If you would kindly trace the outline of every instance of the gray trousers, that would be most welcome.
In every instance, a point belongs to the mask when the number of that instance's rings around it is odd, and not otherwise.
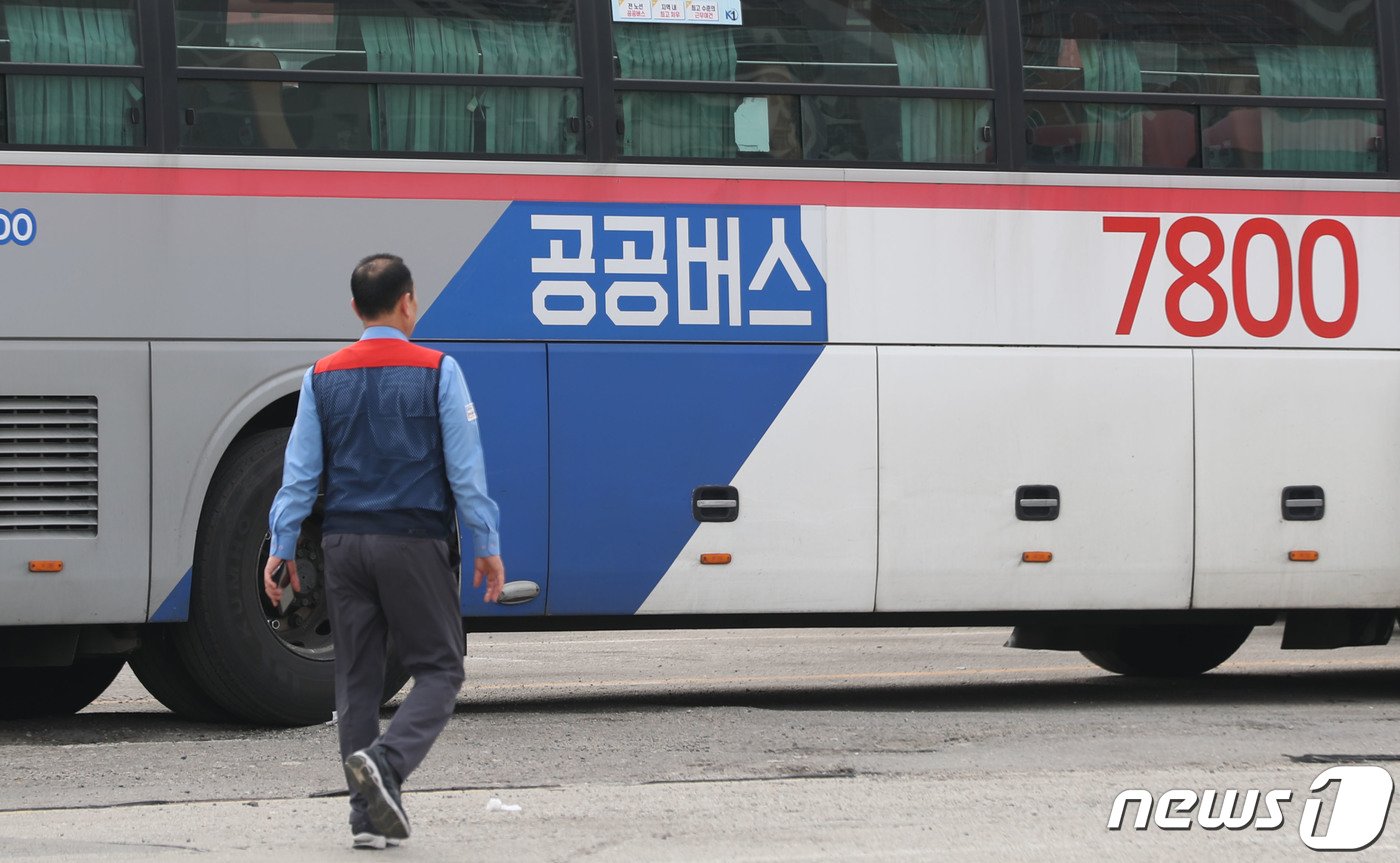
[[[335,686],[341,759],[378,741],[391,768],[404,780],[418,767],[451,716],[464,678],[464,646],[459,591],[446,543],[440,540],[380,535],[334,534],[323,537],[326,590],[335,648]],[[385,679],[386,644],[389,638],[415,685],[381,736],[379,714]],[[356,828],[369,824],[364,799],[352,789],[350,822]]]

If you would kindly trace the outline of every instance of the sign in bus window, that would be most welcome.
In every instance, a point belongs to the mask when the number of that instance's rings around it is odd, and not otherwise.
[[[668,24],[704,24],[736,26],[743,24],[743,12],[740,0],[621,0],[612,4],[614,21]]]

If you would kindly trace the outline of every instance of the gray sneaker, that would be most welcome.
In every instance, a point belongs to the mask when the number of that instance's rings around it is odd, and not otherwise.
[[[368,815],[375,829],[386,839],[404,839],[409,837],[409,821],[403,809],[398,781],[384,757],[379,746],[375,745],[352,753],[344,763],[347,780],[366,799],[368,806]]]

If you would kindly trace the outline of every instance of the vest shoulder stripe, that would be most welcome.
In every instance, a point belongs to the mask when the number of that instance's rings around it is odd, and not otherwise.
[[[444,354],[398,339],[386,338],[382,339],[365,339],[326,357],[318,361],[314,368],[315,375],[332,371],[367,368],[400,367],[439,368]]]

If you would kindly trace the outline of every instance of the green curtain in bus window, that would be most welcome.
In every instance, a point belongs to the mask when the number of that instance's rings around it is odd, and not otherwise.
[[[487,88],[482,94],[487,152],[525,154],[569,154],[577,152],[577,140],[567,127],[569,117],[578,114],[576,91],[553,88]],[[544,22],[478,21],[476,27],[484,74],[517,75],[572,75],[577,73],[576,51],[572,25]]]
[[[474,149],[472,116],[476,102],[471,88],[436,85],[379,85],[370,89],[371,145],[375,151],[469,152]],[[428,72],[472,74],[479,72],[479,56],[472,24],[465,20],[366,16],[360,22],[368,72]]]
[[[7,78],[11,144],[136,147],[141,127],[131,122],[131,111],[140,105],[140,91],[126,78],[51,76],[14,76]],[[131,9],[74,5],[57,6],[5,5],[4,10],[13,62],[83,64],[132,65],[138,62],[135,15]]]
[[[1373,121],[1376,112],[1347,109],[1307,108],[1272,108],[1260,112],[1264,169],[1274,170],[1360,172],[1380,171],[1380,153],[1370,146],[1370,141],[1382,133]],[[1256,54],[1261,94],[1279,96],[1315,96],[1349,98],[1377,98],[1377,60],[1372,49],[1336,46],[1260,47]]]
[[[572,92],[555,88],[479,88],[437,85],[378,85],[371,93],[371,144],[375,150],[434,152],[485,152],[527,154],[557,154],[574,152],[577,147],[567,131],[568,117],[576,113]],[[576,73],[575,47],[571,25],[535,22],[422,18],[366,17],[360,21],[368,71],[467,74],[567,75]],[[475,114],[481,109],[486,125],[485,140],[476,140]]]
[[[368,71],[390,72],[407,71],[411,61],[409,45],[409,19],[365,16],[359,22]],[[369,89],[371,148],[377,151],[407,150],[410,89],[397,86],[380,86]]]
[[[954,100],[902,99],[901,104],[902,140],[902,160],[910,162],[974,162],[989,145],[982,141],[980,129],[990,123],[991,105],[983,101]],[[985,46],[981,36],[900,33],[891,36],[901,86],[975,88],[988,86],[989,78]]]
[[[1081,165],[1129,167],[1142,165],[1142,123],[1140,110],[1135,106],[1121,105],[1089,105],[1087,109],[1087,127],[1079,148],[1079,160]],[[1131,44],[1094,40],[1079,41],[1078,48],[1084,72],[1084,89],[1088,91],[1142,92],[1142,75],[1138,57]]]
[[[724,98],[699,98],[692,94],[622,93],[624,130],[623,153],[698,158],[724,158],[736,155],[733,128],[733,104]],[[731,30],[725,26],[621,24],[614,30],[621,77],[701,81],[733,81],[737,66],[737,54]]]

